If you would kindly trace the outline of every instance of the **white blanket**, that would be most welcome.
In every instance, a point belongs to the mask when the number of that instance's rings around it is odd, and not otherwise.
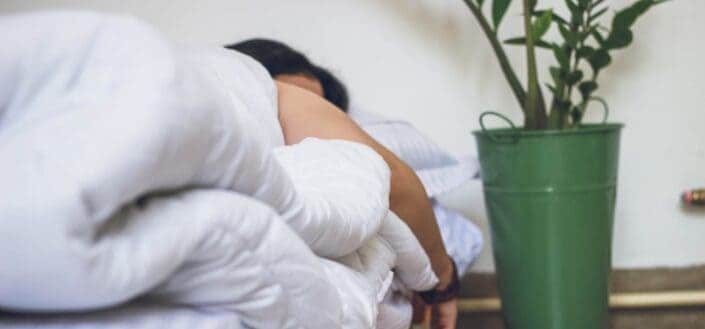
[[[374,328],[379,315],[377,306],[390,283],[392,267],[403,284],[416,291],[431,288],[437,281],[419,244],[402,221],[388,211],[389,170],[379,156],[367,147],[349,142],[309,140],[293,147],[283,147],[276,117],[276,92],[265,71],[250,59],[226,51],[193,49],[171,43],[147,25],[129,18],[74,12],[52,12],[0,17],[0,129],[0,296],[0,311],[17,313],[0,315],[0,326],[163,327],[168,320],[186,327],[319,328]]]

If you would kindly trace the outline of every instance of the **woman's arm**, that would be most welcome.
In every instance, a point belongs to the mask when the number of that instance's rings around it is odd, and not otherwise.
[[[286,144],[295,144],[307,137],[316,137],[326,139],[342,139],[358,142],[369,146],[379,153],[391,169],[390,208],[409,226],[429,256],[433,270],[440,279],[439,287],[444,288],[450,281],[452,277],[452,267],[441,238],[439,229],[430,203],[421,182],[412,169],[392,153],[369,136],[346,115],[326,100],[306,90],[285,83],[277,82],[279,109],[279,120],[282,127]]]

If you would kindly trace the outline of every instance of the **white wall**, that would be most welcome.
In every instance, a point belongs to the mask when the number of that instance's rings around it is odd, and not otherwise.
[[[349,84],[354,102],[370,110],[409,120],[448,149],[458,154],[476,152],[470,131],[478,128],[477,117],[483,110],[499,110],[520,123],[520,113],[502,77],[486,41],[461,0],[226,0],[190,1],[180,0],[68,1],[1,0],[0,12],[47,8],[89,8],[107,11],[131,13],[151,22],[173,38],[197,43],[216,45],[256,36],[280,38],[309,53],[314,60],[332,68]],[[705,21],[698,16],[705,12],[705,0],[677,0],[656,8],[637,24],[635,45],[614,57],[614,64],[603,76],[599,94],[608,99],[613,110],[612,119],[628,124],[624,132],[618,207],[616,216],[614,262],[620,268],[664,266],[682,266],[705,263],[705,212],[690,212],[680,208],[677,195],[684,187],[705,186],[705,89],[705,46],[701,35],[705,33]],[[469,215],[486,228],[479,182],[474,182],[445,197],[446,201]],[[515,6],[509,13],[502,34],[506,37],[519,35],[519,9]],[[484,271],[493,269],[490,253],[487,249],[474,269]],[[514,48],[509,55],[519,68],[523,71],[522,53]],[[613,7],[621,7],[631,1],[612,0]],[[550,64],[550,57],[541,55],[542,64]],[[539,3],[555,3],[559,8],[563,1],[543,1]]]

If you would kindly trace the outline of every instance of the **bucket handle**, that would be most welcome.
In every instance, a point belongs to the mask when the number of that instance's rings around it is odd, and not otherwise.
[[[607,103],[603,98],[595,96],[593,96],[588,99],[588,101],[596,101],[602,105],[603,109],[603,118],[601,124],[603,124],[607,123],[608,118],[609,114],[609,107]]]
[[[489,132],[485,125],[484,120],[486,116],[493,116],[497,117],[501,119],[509,124],[512,130],[516,129],[515,124],[507,117],[497,112],[491,111],[484,111],[479,117],[479,123],[482,131],[486,133],[489,138],[493,141],[497,143],[516,143],[519,138],[515,135],[509,135],[512,137],[509,141],[505,140],[502,140],[493,134]]]

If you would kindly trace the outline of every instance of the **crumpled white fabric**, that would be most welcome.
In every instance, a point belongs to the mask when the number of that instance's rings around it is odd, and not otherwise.
[[[192,329],[197,328],[220,329],[245,329],[239,316],[231,311],[203,310],[192,307],[144,301],[136,301],[122,307],[103,310],[90,313],[66,315],[45,315],[39,316],[35,314],[0,314],[0,328],[7,329],[123,329],[129,328],[148,329]]]
[[[382,159],[369,148],[349,142],[312,140],[272,152],[282,141],[276,118],[276,93],[264,70],[250,59],[228,51],[193,49],[168,42],[149,26],[126,17],[70,12],[46,12],[0,17],[0,41],[7,49],[0,54],[0,251],[0,310],[22,313],[15,316],[1,316],[0,326],[18,326],[113,327],[120,323],[159,327],[153,316],[204,327],[216,318],[253,328],[374,328],[379,314],[378,304],[390,283],[390,271],[394,266],[400,280],[413,289],[425,290],[437,283],[424,252],[403,222],[387,211],[389,171]],[[144,312],[131,312],[147,302]],[[33,312],[53,313],[41,317]]]
[[[304,198],[303,203],[315,213],[323,216],[310,216],[308,221],[298,226],[305,236],[311,236],[305,241],[318,255],[328,257],[338,257],[351,253],[378,232],[389,206],[389,181],[390,177],[388,167],[379,164],[383,161],[378,155],[370,153],[370,149],[360,144],[338,140],[332,141],[309,138],[294,146],[279,147],[274,150],[274,155],[284,168],[293,183],[294,189]],[[332,226],[327,218],[336,218],[341,219]],[[360,161],[360,159],[375,159],[372,161]],[[337,158],[330,157],[337,153]],[[370,213],[363,217],[359,215]],[[338,148],[346,150],[341,152]]]

